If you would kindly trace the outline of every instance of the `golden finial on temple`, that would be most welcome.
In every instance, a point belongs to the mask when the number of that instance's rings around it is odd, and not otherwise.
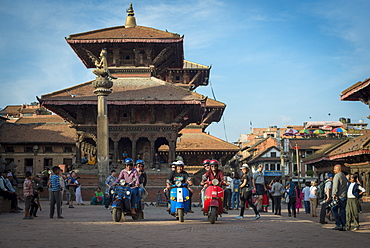
[[[134,16],[134,11],[132,5],[132,3],[130,3],[130,7],[126,10],[128,14],[128,16],[126,18],[126,22],[125,27],[127,28],[131,28],[136,26],[136,20]]]

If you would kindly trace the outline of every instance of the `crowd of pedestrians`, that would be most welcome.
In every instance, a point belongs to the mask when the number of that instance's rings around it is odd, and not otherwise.
[[[289,217],[297,218],[300,209],[304,207],[304,213],[309,214],[313,217],[319,217],[318,222],[322,224],[328,224],[327,219],[334,220],[335,224],[334,230],[345,231],[351,229],[355,231],[360,228],[359,217],[361,210],[360,200],[365,191],[360,182],[357,174],[343,174],[341,165],[335,165],[332,173],[327,174],[324,181],[317,184],[317,181],[306,182],[305,187],[302,189],[289,178],[284,186],[280,178],[275,178],[270,182],[266,182],[263,171],[263,165],[258,165],[257,170],[253,173],[247,164],[243,164],[240,168],[240,172],[236,171],[230,174],[225,174],[219,169],[217,161],[208,159],[203,162],[205,171],[200,184],[206,187],[206,180],[217,179],[222,182],[225,194],[224,205],[224,214],[229,210],[240,210],[239,214],[235,219],[243,219],[245,210],[251,207],[255,214],[255,221],[261,217],[260,212],[267,212],[271,202],[271,210],[274,215],[282,215],[282,202],[286,203]],[[37,217],[37,211],[42,210],[40,202],[40,195],[44,188],[39,186],[40,178],[33,176],[31,172],[26,172],[23,187],[23,196],[18,195],[12,173],[8,171],[3,171],[0,178],[0,195],[11,201],[11,212],[16,213],[22,210],[19,206],[19,201],[24,201],[24,219],[32,219]],[[79,205],[83,205],[79,178],[73,170],[67,174],[63,173],[60,167],[54,166],[50,172],[46,183],[49,193],[49,217],[53,218],[56,211],[56,218],[63,218],[62,213],[63,199],[65,194],[68,207],[73,208],[74,201]],[[137,194],[139,201],[147,194],[145,187],[148,179],[144,167],[144,160],[137,160],[135,164],[127,162],[126,167],[117,178],[117,170],[112,170],[105,182],[106,186],[105,193],[98,186],[92,199],[92,205],[100,204],[109,210],[112,200],[112,190],[115,184],[122,178],[128,179],[132,174],[136,178]],[[174,178],[178,177],[176,170],[172,170],[168,178]],[[136,212],[137,200],[132,206],[132,212]],[[175,169],[178,163],[183,162],[176,161],[171,166]],[[205,194],[201,194],[202,206]],[[321,211],[317,211],[317,206],[321,206]]]

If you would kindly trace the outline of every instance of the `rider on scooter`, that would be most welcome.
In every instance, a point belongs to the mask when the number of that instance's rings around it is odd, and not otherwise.
[[[191,179],[186,171],[182,170],[184,169],[184,165],[183,161],[175,161],[177,162],[173,162],[172,165],[175,165],[176,169],[175,170],[170,172],[166,181],[166,185],[169,193],[172,184],[173,185],[177,182],[175,181],[180,181],[183,183],[187,183],[189,187],[192,183]],[[192,194],[193,194],[192,190],[188,187],[189,191],[190,203],[189,212],[192,213],[194,212],[191,209],[191,202]]]
[[[212,160],[208,159],[205,159],[203,162],[203,167],[204,165],[205,172],[202,176],[202,179],[200,183],[200,186],[204,186],[205,185],[207,180],[206,179],[206,175],[205,177],[206,172],[210,170],[210,161]],[[206,187],[203,187],[201,191],[201,195],[202,207],[203,209],[204,203],[204,199],[205,191]]]
[[[121,171],[117,179],[114,184],[115,185],[120,182],[121,178],[125,180],[127,184],[131,184],[131,195],[132,199],[131,204],[131,212],[132,214],[136,214],[136,209],[138,208],[140,201],[138,190],[139,186],[139,175],[136,169],[133,168],[133,160],[130,158],[126,158],[124,161],[126,168]]]
[[[224,185],[225,183],[223,170],[218,169],[218,162],[216,159],[212,159],[210,162],[210,170],[207,171],[205,175],[205,178],[207,182],[214,180],[212,179],[216,179],[220,182],[219,186]],[[227,213],[228,212],[224,209],[223,213]],[[207,183],[204,187],[208,187]]]

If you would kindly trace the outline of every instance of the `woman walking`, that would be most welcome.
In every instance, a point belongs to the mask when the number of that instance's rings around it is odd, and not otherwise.
[[[310,201],[310,206],[312,217],[317,217],[317,198],[316,194],[317,188],[317,183],[314,181],[311,182],[311,183],[309,199]]]
[[[250,178],[248,175],[249,170],[249,166],[247,164],[243,164],[241,168],[243,173],[242,177],[241,178],[240,193],[241,207],[240,211],[240,215],[235,218],[238,219],[243,219],[244,212],[246,204],[244,203],[248,202],[250,207],[254,210],[255,214],[255,215],[254,219],[257,220],[261,217],[255,205],[253,204],[252,199],[252,183]]]

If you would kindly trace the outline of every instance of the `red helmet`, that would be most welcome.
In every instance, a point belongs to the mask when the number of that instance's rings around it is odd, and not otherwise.
[[[217,167],[219,163],[216,159],[212,159],[210,162],[210,165],[217,165]]]
[[[208,164],[209,165],[211,160],[207,159],[206,158],[203,162],[203,166],[204,165]]]

